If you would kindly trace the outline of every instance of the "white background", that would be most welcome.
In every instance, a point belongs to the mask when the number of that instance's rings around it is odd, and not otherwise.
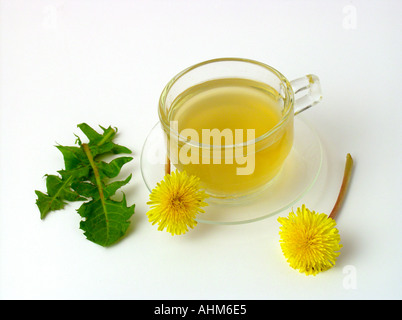
[[[249,1],[207,0],[202,1],[44,0],[2,0],[0,22],[0,93],[0,298],[7,299],[402,299],[401,204],[401,50],[402,1],[295,1]],[[345,204],[337,219],[343,249],[335,267],[314,277],[302,274],[289,267],[280,251],[277,216],[257,223],[234,226],[216,226],[201,224],[181,237],[158,231],[146,218],[148,194],[140,173],[139,158],[144,139],[157,120],[157,102],[164,85],[177,73],[188,66],[208,59],[227,56],[255,59],[273,66],[291,80],[311,72],[320,76],[324,100],[303,115],[316,129],[325,148],[328,163],[317,184],[302,201],[312,210],[330,213],[341,183],[346,153],[350,152],[355,160],[354,175]],[[68,205],[65,210],[49,214],[42,222],[35,201],[34,189],[45,190],[43,175],[63,168],[62,157],[54,144],[73,145],[80,122],[120,128],[117,142],[133,149],[135,160],[128,164],[124,173],[133,172],[133,180],[124,188],[129,204],[137,204],[128,235],[114,247],[104,248],[87,241],[79,228],[80,216],[74,211],[79,205]]]

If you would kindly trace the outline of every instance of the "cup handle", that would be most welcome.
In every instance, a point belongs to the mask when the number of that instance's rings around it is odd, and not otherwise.
[[[293,89],[295,97],[294,110],[294,114],[296,115],[306,110],[316,104],[322,100],[322,95],[320,82],[319,78],[315,75],[310,74],[303,77],[290,81],[290,83]]]

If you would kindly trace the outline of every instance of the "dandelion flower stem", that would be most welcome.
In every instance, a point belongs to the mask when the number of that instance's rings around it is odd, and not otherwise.
[[[171,165],[170,160],[168,156],[166,156],[165,171],[165,175],[167,175],[171,173]]]
[[[353,160],[350,154],[348,153],[346,157],[346,160],[344,174],[342,183],[339,194],[333,209],[329,216],[329,218],[330,218],[334,219],[336,215],[339,211],[341,207],[347,191],[349,184],[350,181],[353,164]]]

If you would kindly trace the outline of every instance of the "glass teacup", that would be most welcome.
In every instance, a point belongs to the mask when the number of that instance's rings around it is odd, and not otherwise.
[[[263,190],[279,173],[292,147],[294,130],[293,125],[294,115],[319,102],[322,98],[318,76],[310,75],[289,82],[279,71],[263,63],[247,59],[233,58],[222,58],[202,62],[184,70],[174,77],[164,88],[159,101],[159,118],[166,136],[167,154],[169,161],[180,171],[184,170],[190,175],[195,175],[200,178],[201,185],[213,199],[237,199]]]

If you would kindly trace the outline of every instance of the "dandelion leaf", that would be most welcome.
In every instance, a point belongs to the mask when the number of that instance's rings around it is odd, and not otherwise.
[[[78,213],[85,219],[80,222],[80,227],[83,231],[87,239],[102,246],[109,246],[119,241],[125,234],[130,224],[129,220],[133,214],[135,205],[128,207],[125,196],[120,202],[109,199],[102,201],[99,197],[99,199],[84,203],[78,210]]]
[[[113,139],[118,131],[110,126],[106,128],[100,126],[103,132],[99,133],[84,122],[78,125],[89,141],[84,144],[78,135],[76,142],[79,146],[68,146],[56,145],[57,149],[62,152],[65,168],[58,171],[61,176],[47,175],[46,182],[47,194],[37,190],[35,192],[37,196],[36,203],[40,211],[41,219],[44,219],[49,212],[63,209],[68,201],[85,201],[77,211],[83,219],[80,226],[88,240],[103,246],[109,246],[116,242],[125,234],[130,223],[129,219],[134,213],[134,205],[128,207],[124,193],[121,202],[110,198],[115,195],[117,190],[126,185],[131,179],[131,173],[125,180],[109,182],[110,178],[115,178],[120,174],[122,167],[134,158],[122,156],[107,162],[100,159],[103,155],[110,154],[131,153],[130,149],[114,143]]]
[[[53,175],[46,175],[46,179],[47,195],[37,190],[35,192],[38,197],[36,203],[40,211],[41,215],[41,219],[44,219],[47,214],[51,211],[63,209],[66,203],[65,201],[73,201],[86,200],[85,198],[81,197],[78,193],[71,189],[71,179],[64,180],[57,176]]]

